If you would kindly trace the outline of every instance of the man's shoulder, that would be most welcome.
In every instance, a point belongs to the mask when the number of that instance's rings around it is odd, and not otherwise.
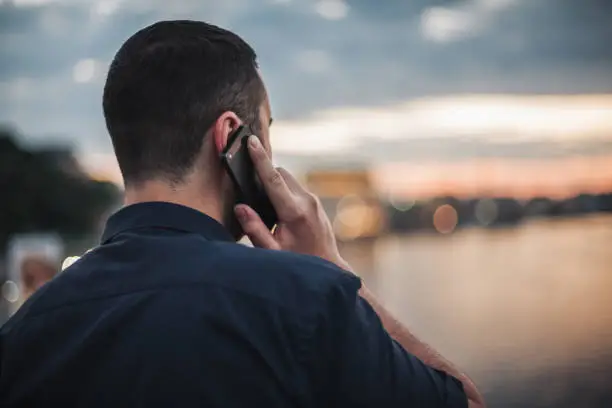
[[[309,272],[306,277],[313,280],[320,280],[325,281],[334,280],[353,275],[334,264],[319,257],[281,250],[270,250],[239,244],[221,244],[220,246],[227,255],[232,257],[235,261],[239,262],[241,267],[256,268],[260,266],[265,266],[272,269],[279,268],[288,273],[296,274],[302,278],[305,271]]]
[[[361,285],[360,279],[353,274],[340,268],[334,264],[318,257],[290,252],[269,250],[234,244],[218,244],[216,251],[219,269],[224,272],[220,275],[238,277],[240,282],[246,283],[249,289],[257,288],[264,289],[281,290],[274,297],[286,298],[299,292],[307,296],[324,296],[331,290],[339,288],[343,290],[357,292]]]

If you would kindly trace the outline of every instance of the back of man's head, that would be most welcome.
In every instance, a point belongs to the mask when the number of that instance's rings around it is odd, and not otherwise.
[[[126,185],[137,185],[152,179],[159,179],[172,183],[180,183],[190,171],[200,154],[205,136],[210,127],[223,112],[232,111],[256,132],[259,128],[259,108],[265,96],[264,86],[257,70],[256,55],[252,48],[234,33],[202,22],[190,21],[162,21],[140,30],[126,41],[115,56],[109,71],[104,91],[103,106],[107,126]]]

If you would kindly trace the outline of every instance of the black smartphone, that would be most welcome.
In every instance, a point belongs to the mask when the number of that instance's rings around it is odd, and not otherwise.
[[[229,135],[227,145],[221,154],[221,160],[235,187],[237,203],[247,204],[258,213],[261,219],[270,230],[278,223],[277,214],[258,177],[249,153],[247,144],[249,136],[253,135],[248,126],[241,126]]]

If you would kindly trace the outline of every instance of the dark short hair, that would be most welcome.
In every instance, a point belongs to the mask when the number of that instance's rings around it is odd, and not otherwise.
[[[259,108],[265,96],[264,86],[257,70],[256,54],[252,48],[236,34],[203,22],[182,20],[157,22],[137,32],[122,45],[111,64],[104,89],[103,104],[106,123],[126,185],[139,183],[158,177],[179,184],[192,168],[201,150],[204,136],[219,116],[226,111],[233,111],[256,132],[260,129]]]

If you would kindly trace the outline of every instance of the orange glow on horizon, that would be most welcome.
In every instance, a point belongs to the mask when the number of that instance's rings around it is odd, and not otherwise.
[[[537,197],[546,197],[554,199],[565,199],[582,193],[601,194],[612,192],[612,155],[592,157],[574,157],[544,160],[538,159],[475,159],[453,163],[426,162],[418,163],[391,163],[371,169],[372,188],[384,198],[411,199],[423,199],[438,196],[454,196],[460,198],[487,197],[512,197],[525,200]],[[119,170],[105,172],[99,170],[95,172],[90,171],[89,176],[96,180],[113,182],[123,188]]]
[[[599,194],[612,192],[612,156],[599,156],[597,157],[574,157],[544,160],[538,159],[476,159],[454,163],[427,162],[416,164],[396,163],[381,166],[373,170],[372,178],[376,187],[383,196],[390,195],[398,198],[411,199],[427,198],[437,196],[454,196],[460,198],[485,197],[513,197],[519,199],[529,199],[537,197],[546,197],[556,199],[568,198],[582,193]]]

